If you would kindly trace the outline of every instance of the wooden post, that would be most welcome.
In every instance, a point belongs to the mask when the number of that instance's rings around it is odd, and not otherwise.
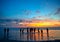
[[[34,32],[34,42],[36,39],[36,34]]]
[[[38,33],[40,33],[39,28],[38,29]]]
[[[20,41],[21,39],[21,27],[20,29]]]
[[[36,29],[37,28],[34,28],[34,34]]]
[[[28,28],[27,29],[27,33],[29,33]]]
[[[30,33],[32,33],[33,29],[34,28],[30,28]]]
[[[6,39],[6,28],[4,28],[4,39]]]
[[[32,39],[31,35],[32,35],[33,28],[30,28],[30,41]]]
[[[22,35],[24,33],[24,29],[22,29]]]
[[[9,37],[9,28],[7,28],[7,41]]]
[[[21,30],[20,28],[20,32],[21,34]]]
[[[41,30],[41,39],[43,39],[43,30]]]
[[[40,40],[40,32],[38,27],[38,40]]]
[[[27,28],[27,42],[30,38],[28,37],[30,36],[29,31],[31,29]]]
[[[48,29],[47,27],[47,38],[49,38],[49,34]]]

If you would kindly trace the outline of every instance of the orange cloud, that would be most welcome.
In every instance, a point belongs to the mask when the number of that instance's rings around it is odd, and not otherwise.
[[[33,22],[25,22],[24,21],[23,26],[28,27],[53,27],[60,26],[60,22],[56,20],[57,21],[53,20],[35,20],[37,21],[33,20],[31,21]],[[20,22],[20,24],[21,24],[21,23]]]

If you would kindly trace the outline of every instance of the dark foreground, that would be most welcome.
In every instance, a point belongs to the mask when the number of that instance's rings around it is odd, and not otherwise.
[[[0,42],[60,42],[60,40],[54,40],[42,41],[22,41],[10,40],[0,40]]]

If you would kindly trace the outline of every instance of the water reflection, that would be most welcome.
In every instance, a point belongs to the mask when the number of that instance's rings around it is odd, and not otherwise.
[[[54,39],[60,39],[60,34],[59,34],[60,33],[60,30],[49,30],[47,29],[47,30],[41,30],[41,29],[26,29],[24,30],[24,29],[17,29],[17,30],[16,29],[14,30],[13,29],[9,29],[9,30],[7,29],[8,31],[7,31],[4,29],[4,37],[5,39],[9,39],[9,40],[24,40],[24,41],[41,41],[41,40],[54,40]],[[6,37],[7,34],[7,37]],[[7,33],[6,32],[7,32]],[[5,33],[6,33],[6,34]]]
[[[28,40],[32,41],[36,41],[40,40],[40,37],[42,41],[43,36],[41,36],[41,37],[39,36],[44,34],[40,33],[40,30],[32,29],[33,28],[26,30],[23,32],[20,30],[20,40],[26,40],[30,41]],[[27,31],[27,32],[26,33],[26,31]]]

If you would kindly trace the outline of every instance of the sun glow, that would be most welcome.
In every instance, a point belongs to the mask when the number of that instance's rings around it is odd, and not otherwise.
[[[30,27],[51,27],[60,26],[60,22],[56,21],[41,21],[39,22],[33,22],[29,23],[29,22],[20,23],[18,23],[23,25],[21,26]]]

